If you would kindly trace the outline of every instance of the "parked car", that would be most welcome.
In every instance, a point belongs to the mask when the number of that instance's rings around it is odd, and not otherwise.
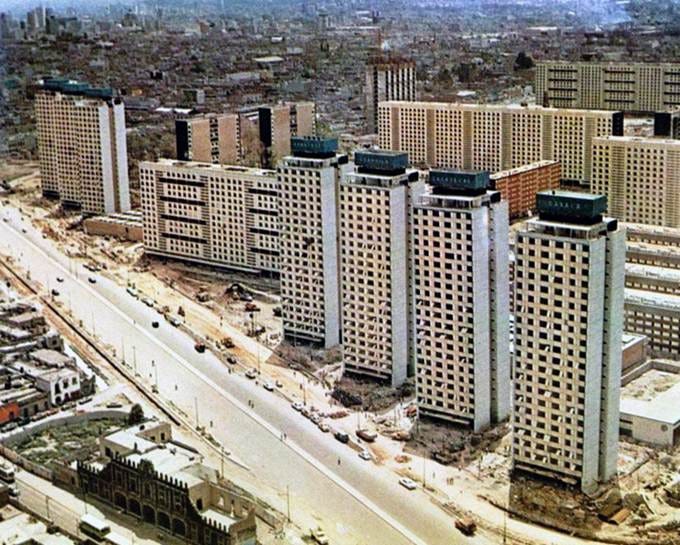
[[[417,488],[417,484],[412,480],[406,477],[403,477],[399,479],[399,484],[405,488],[409,490],[414,490]]]
[[[173,315],[168,315],[166,318],[171,325],[175,327],[179,327],[182,323],[182,321],[177,317]]]
[[[320,421],[317,425],[320,431],[321,431],[324,433],[326,433],[330,431],[330,426],[326,423],[322,421]]]
[[[132,287],[128,287],[126,290],[129,295],[136,298],[138,297],[138,292],[133,288]]]
[[[236,357],[232,355],[228,355],[226,359],[226,360],[228,363],[233,365],[237,363],[237,359]]]
[[[251,380],[256,378],[258,374],[256,370],[252,368],[249,368],[245,374],[246,377]]]
[[[53,297],[58,297],[60,294],[59,290],[53,289],[52,288],[51,293]]]
[[[271,392],[274,391],[275,387],[274,386],[271,382],[267,381],[263,384],[264,389]]]
[[[301,412],[304,407],[304,406],[301,402],[297,401],[291,404],[292,408],[296,411]]]
[[[146,297],[145,297],[140,300],[145,304],[145,305],[151,308],[153,308],[155,303],[152,298]]]

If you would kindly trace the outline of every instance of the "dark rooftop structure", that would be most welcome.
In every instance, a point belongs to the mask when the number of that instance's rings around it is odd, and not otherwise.
[[[484,194],[489,186],[490,182],[490,175],[488,171],[475,171],[444,169],[436,169],[429,172],[429,183],[433,188],[435,193],[469,195],[471,196]]]
[[[356,151],[354,158],[356,166],[361,173],[390,175],[403,174],[408,166],[408,154],[404,152],[370,150],[362,151]]]
[[[326,158],[332,157],[336,154],[338,147],[338,142],[337,138],[326,138],[311,136],[303,137],[291,137],[291,151],[295,157]]]
[[[536,196],[537,208],[541,220],[587,225],[600,222],[607,207],[607,198],[603,195],[552,190],[539,192]]]
[[[84,96],[92,98],[111,99],[114,95],[114,90],[111,88],[99,88],[90,86],[88,82],[81,82],[73,80],[61,78],[46,78],[39,83],[39,87],[45,90],[50,91],[59,92],[65,94]]]

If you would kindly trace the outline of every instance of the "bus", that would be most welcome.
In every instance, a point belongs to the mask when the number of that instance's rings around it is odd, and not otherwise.
[[[80,518],[79,530],[88,538],[87,541],[97,544],[102,543],[110,532],[111,530],[107,522],[91,514],[85,514]]]

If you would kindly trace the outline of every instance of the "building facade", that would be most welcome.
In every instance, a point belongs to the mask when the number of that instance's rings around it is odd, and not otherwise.
[[[500,191],[503,200],[507,201],[509,209],[509,216],[511,220],[527,216],[536,209],[536,194],[542,190],[560,189],[561,168],[559,162],[545,160],[508,170],[498,172],[490,175],[490,188]]]
[[[292,155],[285,157],[278,165],[280,236],[280,283],[284,337],[295,343],[299,341],[317,343],[327,347],[336,346],[340,341],[340,302],[338,232],[338,202],[339,182],[344,172],[349,168],[347,156],[337,154],[337,140],[308,137],[296,137],[291,140]]]
[[[430,191],[415,200],[413,209],[412,236],[413,302],[417,397],[419,413],[436,418],[469,425],[477,432],[507,418],[510,410],[510,366],[508,248],[508,205],[497,191],[487,191],[489,179],[486,172],[434,171],[430,172]]]
[[[494,105],[424,102],[403,102],[393,101],[381,103],[379,109],[379,139],[381,148],[407,152],[413,164],[435,168],[474,169],[495,172],[511,169],[545,160],[560,161],[562,179],[583,183],[590,182],[592,168],[591,161],[593,139],[599,136],[623,134],[623,114],[619,112],[547,108],[538,106]]]
[[[116,509],[177,539],[192,545],[257,545],[255,507],[254,500],[230,489],[230,483],[211,467],[203,465],[199,454],[173,441],[168,424],[148,421],[143,424],[120,430],[100,439],[101,459],[106,463],[81,461],[77,465],[77,481],[84,495],[94,497]]]
[[[235,113],[208,114],[175,120],[177,156],[179,160],[206,162],[218,164],[242,164],[250,166],[256,165],[270,168],[281,158],[290,153],[290,139],[294,136],[313,136],[316,130],[315,105],[311,102],[299,102],[276,105],[244,108]]]
[[[155,255],[178,258],[205,264],[258,273],[279,273],[279,233],[278,182],[274,171],[234,166],[224,166],[190,162],[182,162],[164,159],[157,162],[141,162],[140,167],[140,187],[145,251]]]
[[[677,107],[680,103],[680,63],[616,62],[607,63],[552,61],[536,63],[535,94],[537,103],[560,108],[578,108],[612,110],[619,110],[629,112],[655,112]]]
[[[86,84],[64,79],[47,79],[40,82],[35,101],[37,136],[41,176],[42,192],[46,196],[59,198],[63,206],[77,208],[87,215],[127,211],[130,207],[124,104],[110,89],[93,88]]]
[[[356,151],[355,156],[356,171],[345,174],[340,185],[340,276],[341,280],[343,361],[345,372],[387,381],[393,386],[400,386],[413,371],[410,341],[410,266],[409,231],[411,202],[424,188],[416,170],[407,170],[408,157],[403,153]]]
[[[667,139],[632,137],[607,137],[593,139],[593,172],[591,186],[593,191],[607,196],[608,204],[608,214],[622,221],[678,228],[680,227],[680,141]]]
[[[564,192],[545,192],[538,195],[539,219],[529,220],[516,237],[516,283],[513,436],[513,465],[516,470],[549,477],[577,486],[587,492],[616,475],[621,371],[625,250],[625,231],[616,220],[601,217],[607,206],[604,196]]]
[[[374,134],[378,132],[378,111],[380,102],[393,100],[408,101],[416,101],[416,67],[414,61],[398,56],[394,56],[385,52],[371,57],[366,65],[365,78],[365,105],[366,129],[369,134]]]

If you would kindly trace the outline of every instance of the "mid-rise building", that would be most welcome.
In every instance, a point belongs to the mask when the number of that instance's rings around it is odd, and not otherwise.
[[[599,136],[623,135],[623,114],[619,112],[546,108],[538,106],[470,104],[427,102],[403,102],[393,101],[381,103],[379,110],[379,139],[381,148],[407,152],[413,164],[438,168],[473,169],[494,172],[511,169],[545,160],[560,161],[562,179],[583,183],[590,182],[592,167],[591,163],[593,139]]]
[[[634,137],[604,137],[593,139],[593,172],[591,186],[593,191],[607,196],[608,204],[608,214],[622,221],[678,228],[680,224],[680,140]]]
[[[537,200],[539,217],[530,221],[517,233],[515,274],[516,278],[513,432],[513,465],[516,470],[553,478],[575,485],[587,492],[616,475],[622,348],[625,251],[625,231],[615,219],[603,218],[607,198],[598,195],[563,192],[541,192]]]
[[[130,207],[124,104],[109,88],[92,88],[88,84],[64,79],[47,79],[40,82],[35,101],[38,148],[40,161],[42,192],[46,196],[59,198],[63,206],[78,208],[85,214],[98,214],[127,211]]]
[[[619,110],[629,112],[655,112],[677,107],[680,103],[680,63],[618,62],[602,63],[590,62],[549,61],[536,63],[535,94],[538,103],[559,108],[579,108],[613,110]]]
[[[676,108],[669,111],[661,112],[656,112],[654,116],[654,136],[659,137],[675,139],[680,139],[680,108]]]
[[[349,168],[347,155],[337,154],[337,140],[308,137],[296,137],[291,140],[292,155],[285,158],[278,164],[280,237],[280,282],[283,331],[285,337],[294,343],[301,341],[332,347],[339,343],[341,326],[340,311],[338,228],[338,201],[339,183],[343,172]]]
[[[393,100],[408,101],[416,101],[416,67],[414,61],[388,52],[382,52],[371,57],[366,65],[365,78],[365,106],[366,128],[369,135],[378,132],[378,112],[380,102]]]
[[[279,233],[278,182],[274,171],[234,166],[227,166],[163,159],[157,162],[141,162],[140,167],[140,188],[143,219],[143,236],[145,252],[155,255],[178,258],[194,262],[253,272],[279,273]]]
[[[412,281],[417,401],[420,414],[468,425],[479,431],[508,417],[510,408],[510,366],[508,248],[508,205],[497,191],[488,191],[489,175],[485,172],[465,172],[433,169],[430,173],[430,191],[415,200],[412,215]]]
[[[273,166],[277,160],[290,153],[290,139],[294,136],[310,136],[315,134],[316,127],[314,102],[299,102],[275,105],[244,108],[235,113],[207,114],[176,120],[176,139],[177,157],[181,160],[207,162],[219,164],[240,164],[269,167]]]
[[[410,260],[409,233],[411,200],[425,189],[416,170],[407,170],[408,158],[405,153],[357,151],[355,155],[356,171],[345,174],[340,185],[340,262],[341,280],[343,359],[345,372],[388,381],[394,386],[400,386],[412,372],[410,282]]]
[[[557,189],[560,187],[561,169],[559,162],[555,161],[544,160],[515,168],[494,173],[490,177],[490,187],[499,191],[503,199],[507,201],[509,209],[509,216],[511,220],[526,216],[536,209],[536,193],[545,190]]]

